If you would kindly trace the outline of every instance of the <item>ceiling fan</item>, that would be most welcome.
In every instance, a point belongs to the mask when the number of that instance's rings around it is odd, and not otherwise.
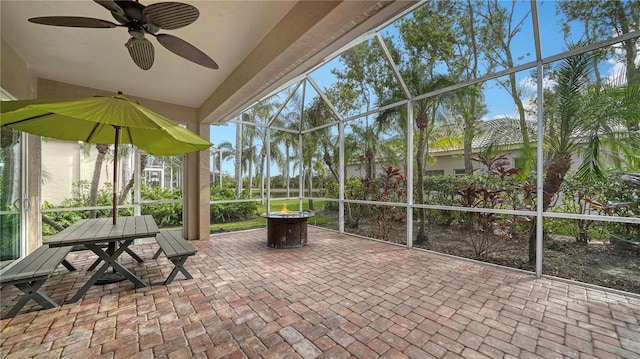
[[[155,53],[152,43],[144,37],[146,33],[155,37],[159,43],[172,52],[190,61],[211,69],[218,69],[216,62],[198,48],[175,36],[167,34],[158,34],[159,29],[172,30],[184,27],[196,21],[199,16],[199,11],[192,5],[176,2],[163,2],[144,6],[137,1],[125,0],[93,0],[110,11],[117,23],[94,18],[70,16],[53,16],[29,18],[28,21],[39,24],[57,26],[87,28],[105,28],[126,27],[131,37],[125,44],[132,59],[138,67],[144,70],[150,69],[154,62]]]

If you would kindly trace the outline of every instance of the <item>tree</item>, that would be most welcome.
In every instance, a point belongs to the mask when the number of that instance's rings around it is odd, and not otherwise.
[[[252,128],[251,135],[255,139],[249,142],[249,143],[253,144],[249,147],[252,152],[249,156],[253,157],[255,153],[259,153],[257,160],[256,168],[260,181],[260,198],[264,198],[265,180],[264,174],[265,170],[267,151],[267,139],[268,129],[265,127],[260,127],[256,126]],[[261,102],[252,107],[251,112],[253,115],[255,121],[261,120],[266,123],[272,120],[274,115],[273,110],[280,106],[270,99]],[[280,160],[281,154],[277,145],[272,145],[270,148],[270,157]],[[254,142],[256,137],[258,139],[258,143]],[[258,144],[260,148],[258,151]]]
[[[105,157],[109,149],[109,145],[105,144],[97,144],[96,149],[98,152],[96,156],[96,160],[94,164],[94,169],[90,189],[89,206],[93,207],[97,206],[97,196],[99,188],[102,165],[103,165]],[[98,212],[94,209],[89,211],[89,218],[96,218]]]
[[[408,60],[403,66],[402,76],[412,96],[422,95],[452,85],[457,81],[469,80],[478,76],[477,71],[479,57],[473,33],[474,18],[469,16],[473,14],[470,2],[466,4],[462,1],[441,1],[430,2],[429,6],[425,6],[414,11],[413,16],[402,19],[399,24],[399,31],[408,53]],[[443,103],[447,103],[447,111],[451,114],[458,113],[455,117],[465,120],[461,127],[464,131],[465,167],[470,172],[471,145],[474,131],[474,122],[480,119],[479,103],[480,97],[474,92],[465,90],[457,92],[456,98],[448,96],[438,96],[420,99],[414,102],[414,120],[417,137],[415,153],[417,202],[423,204],[425,200],[424,195],[424,176],[430,148],[430,140],[436,128],[436,124],[444,121]],[[417,212],[420,225],[415,244],[427,243],[425,210],[421,208]],[[441,73],[447,71],[446,76]]]
[[[253,189],[253,167],[255,163],[257,173],[260,179],[260,184],[261,198],[264,190],[264,170],[266,154],[266,150],[265,146],[266,140],[266,127],[254,125],[256,126],[242,124],[241,135],[236,132],[236,179],[241,178],[238,174],[243,172],[240,168],[244,169],[248,174],[248,178],[249,194]],[[272,110],[277,107],[277,104],[269,99],[256,104],[242,114],[242,118],[243,122],[253,123],[257,124],[261,122],[266,124],[273,116]],[[238,189],[236,194],[239,195]],[[237,127],[236,131],[240,130]]]
[[[298,146],[300,127],[300,121],[302,109],[302,102],[298,93],[294,93],[291,97],[280,115],[278,120],[274,122],[272,127],[279,127],[292,131],[285,131],[281,130],[271,133],[273,143],[283,144],[284,148],[284,156],[283,161],[279,161],[278,165],[284,176],[286,191],[286,196],[290,197],[290,184],[292,161],[298,158]]]
[[[243,125],[237,122],[236,127],[236,134],[235,157],[234,155],[235,163],[235,193],[237,198],[240,198],[242,191],[242,150],[243,136],[242,138],[243,130]],[[244,113],[243,116],[243,120],[246,116]]]
[[[132,189],[135,183],[135,175],[136,174],[132,173],[130,178],[124,185],[120,193],[118,200],[118,204],[123,204],[127,197],[129,193]],[[144,173],[147,164],[148,154],[141,154],[140,159],[140,173]]]
[[[636,83],[626,84],[622,81],[599,84],[593,80],[593,53],[584,53],[563,59],[554,73],[557,84],[553,90],[545,92],[544,141],[547,149],[545,169],[545,177],[542,187],[544,191],[542,207],[544,211],[549,209],[555,196],[560,192],[564,179],[572,164],[574,154],[581,154],[583,159],[578,170],[578,176],[584,180],[594,176],[601,177],[605,161],[616,164],[626,160],[627,165],[638,166],[640,133],[627,130],[626,125],[630,119],[640,118],[640,86]],[[535,260],[535,227],[529,238],[529,261]],[[583,42],[574,47],[584,46]]]
[[[429,141],[433,134],[437,124],[442,124],[445,120],[442,115],[441,106],[446,97],[441,96],[420,99],[414,102],[414,119],[411,120],[417,130],[417,143],[414,158],[416,166],[415,186],[417,190],[417,202],[423,205],[425,200],[424,193],[424,180],[426,159],[429,152]],[[410,93],[421,94],[428,93],[454,84],[449,78],[441,75],[429,77],[429,70],[419,63],[412,63],[414,67],[406,69],[402,74]],[[416,244],[421,244],[427,242],[425,209],[418,208],[418,218],[420,225],[416,239]],[[380,113],[380,118],[403,118],[397,122],[408,122],[406,118],[406,112],[402,111],[396,107]],[[404,97],[403,93],[397,92],[383,103],[393,103]]]
[[[322,172],[325,158],[330,157],[329,151],[331,150],[331,130],[330,126],[320,127],[334,121],[334,114],[329,110],[321,97],[317,95],[309,104],[302,113],[302,128],[316,130],[307,132],[302,135],[302,169],[301,174],[306,182],[305,186],[308,191],[308,195],[311,199],[313,188],[313,178],[314,170]],[[314,211],[313,200],[309,199],[309,209]],[[337,173],[332,166],[331,171],[337,178]]]
[[[352,48],[340,56],[340,62],[345,66],[341,69],[332,70],[338,81],[328,93],[331,93],[331,99],[342,114],[348,115],[354,112],[363,112],[367,113],[396,87],[393,73],[378,44],[375,40],[371,39]],[[378,154],[384,150],[385,136],[392,128],[385,123],[370,123],[369,115],[365,115],[363,126],[351,126],[353,133],[360,138],[360,157],[365,166],[366,177],[371,179],[375,177],[376,172],[374,168],[377,162]],[[398,51],[393,46],[393,42],[389,40],[385,42],[390,48],[390,53],[399,61]]]
[[[515,20],[517,1],[507,3],[497,0],[491,0],[481,5],[476,15],[482,19],[481,25],[483,29],[479,34],[480,41],[485,44],[486,57],[493,67],[499,66],[506,69],[513,68],[515,64],[511,47],[516,36],[522,29],[531,12],[530,10]],[[506,80],[496,80],[500,85],[507,91],[513,100],[517,110],[524,157],[528,159],[534,159],[535,153],[531,145],[530,136],[526,119],[526,111],[521,96],[521,91],[518,87],[515,73],[511,72],[506,76]],[[535,161],[525,161],[527,166]],[[503,4],[508,5],[503,8]]]
[[[399,30],[408,52],[410,61],[421,63],[432,79],[445,72],[448,78],[456,82],[463,82],[473,80],[491,72],[493,68],[490,63],[483,63],[485,48],[491,45],[480,42],[477,33],[484,31],[480,25],[480,19],[477,15],[477,3],[469,0],[436,0],[414,11],[413,16],[400,21]],[[478,123],[486,111],[482,94],[482,84],[475,84],[462,91],[457,92],[457,101],[449,103],[450,111],[460,122],[460,126],[464,132],[464,160],[466,172],[470,174],[473,169],[471,161],[472,144]],[[425,92],[418,92],[413,95],[421,95]],[[408,67],[415,67],[412,63]]]
[[[240,132],[236,132],[236,141],[237,145],[232,144],[230,141],[223,141],[218,144],[217,148],[220,152],[220,155],[223,161],[231,160],[234,161],[235,171],[234,185],[236,198],[240,198],[242,191],[243,186],[242,185],[242,160],[243,158],[241,149],[242,145],[242,131],[238,131]],[[238,127],[242,128],[242,124],[237,124]],[[240,138],[238,142],[238,137]]]
[[[272,150],[272,161],[275,160],[276,164],[283,174],[286,190],[286,196],[290,197],[290,171],[292,158],[297,157],[297,150],[298,134],[292,132],[280,130],[271,131],[272,145],[282,145],[284,148],[284,153],[276,150]],[[273,126],[283,125],[283,124],[275,122]]]
[[[570,36],[572,31],[571,23],[576,21],[582,23],[582,35],[586,43],[591,43],[628,33],[637,29],[640,22],[640,4],[636,1],[610,0],[605,1],[589,0],[561,0],[556,3],[557,13],[564,15],[562,22],[565,37]],[[627,81],[638,75],[634,70],[639,66],[635,62],[638,51],[638,36],[622,41],[624,58],[620,60],[626,64],[626,75]],[[596,66],[593,71],[598,71]]]
[[[634,1],[612,0],[603,1],[591,0],[561,0],[556,3],[557,13],[565,15],[562,21],[564,36],[569,37],[573,29],[570,24],[575,21],[582,23],[582,36],[586,43],[594,43],[598,41],[625,34],[637,29],[640,25],[640,2]],[[594,63],[593,67],[597,82],[601,82],[597,62],[605,55],[612,55],[617,57],[617,61],[625,64],[625,76],[628,83],[640,82],[640,63],[637,63],[639,37],[632,37],[622,41],[622,53],[613,49],[607,51],[601,51],[603,56],[593,56]],[[630,130],[638,129],[640,120],[637,118],[630,121],[627,125]]]

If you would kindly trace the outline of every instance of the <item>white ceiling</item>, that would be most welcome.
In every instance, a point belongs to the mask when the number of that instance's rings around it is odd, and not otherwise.
[[[0,4],[1,24],[1,36],[27,64],[30,71],[37,77],[112,92],[122,91],[129,95],[198,109],[203,122],[221,122],[248,101],[254,101],[301,73],[315,66],[340,47],[412,5],[412,1],[347,1],[343,2],[309,1],[182,1],[197,7],[201,15],[197,21],[181,29],[159,31],[179,37],[200,49],[216,61],[220,68],[212,70],[190,62],[168,51],[151,36],[147,36],[154,46],[156,54],[153,67],[146,71],[140,69],[133,63],[124,45],[130,36],[125,28],[94,29],[48,26],[30,23],[27,18],[42,16],[77,16],[90,17],[116,22],[105,8],[90,0],[64,1],[1,0]],[[143,6],[159,1],[142,1]],[[269,49],[277,48],[277,53],[270,53]]]

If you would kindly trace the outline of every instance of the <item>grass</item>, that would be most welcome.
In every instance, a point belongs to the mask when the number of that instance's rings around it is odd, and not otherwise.
[[[260,228],[266,228],[266,219],[259,216],[259,214],[267,212],[266,203],[264,204],[259,204],[255,217],[242,221],[223,223],[211,224],[210,227],[211,232],[237,231],[242,230]],[[282,207],[284,203],[290,211],[294,211],[298,209],[299,203],[299,199],[290,199],[286,200],[271,200],[271,212],[279,211]],[[316,215],[308,220],[308,223],[314,225],[322,225],[334,221],[328,217],[316,214]],[[323,208],[324,204],[324,201],[318,200],[314,200],[314,208]],[[309,207],[309,200],[302,200],[302,210],[307,211]]]

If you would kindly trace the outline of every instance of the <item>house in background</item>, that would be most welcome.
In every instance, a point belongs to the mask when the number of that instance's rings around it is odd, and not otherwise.
[[[525,160],[522,147],[522,135],[514,119],[504,117],[482,122],[472,144],[472,157],[476,157],[491,146],[494,153],[504,156],[509,163],[509,167],[522,168]],[[449,146],[431,149],[429,154],[431,158],[425,169],[425,176],[435,176],[440,175],[461,176],[466,174],[464,160],[464,151],[461,138],[449,141]],[[347,177],[365,177],[365,167],[362,162],[347,164]],[[528,132],[532,147],[534,151],[537,141],[537,135],[535,131],[535,122],[530,121]],[[399,168],[404,168],[405,164],[379,160],[375,166],[376,171],[385,166],[392,165]],[[574,155],[572,160],[571,171],[575,171],[581,161],[580,156]],[[483,170],[483,165],[476,161],[472,161],[474,171]]]

